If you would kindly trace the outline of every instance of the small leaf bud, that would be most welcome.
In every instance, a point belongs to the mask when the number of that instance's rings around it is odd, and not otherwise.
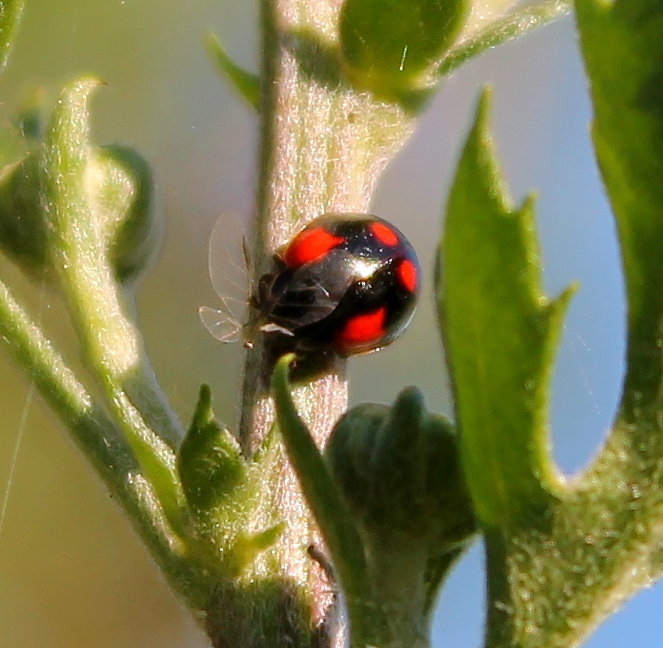
[[[468,12],[469,4],[467,0],[410,0],[406,3],[399,0],[346,0],[342,8],[339,21],[339,32],[342,58],[347,76],[356,86],[367,89],[387,99],[396,99],[410,92],[420,90],[430,84],[428,76],[433,66],[453,43],[465,23]]]
[[[208,385],[202,385],[199,398],[190,427],[180,447],[177,458],[177,465],[186,499],[194,515],[201,514],[206,517],[215,510],[225,505],[228,498],[245,480],[247,471],[240,454],[239,445],[229,432],[218,424],[214,417],[211,405],[211,393]]]
[[[86,168],[86,192],[95,217],[100,219],[107,242],[106,248],[117,279],[124,283],[133,280],[146,265],[153,251],[158,238],[155,231],[152,204],[152,178],[148,164],[138,153],[128,147],[114,145],[94,148],[90,154]]]
[[[75,258],[92,260],[96,263],[109,263],[117,280],[124,283],[134,280],[147,263],[158,241],[152,209],[152,181],[148,164],[135,151],[123,146],[92,147],[88,140],[88,125],[87,96],[98,83],[95,79],[80,79],[63,90],[44,134],[42,144],[32,142],[33,150],[19,162],[8,165],[0,173],[0,247],[29,274],[41,278],[50,276],[55,245],[60,249],[64,240],[71,249],[87,245],[86,254],[74,254]],[[31,138],[41,135],[41,127],[36,121],[29,129]],[[88,228],[86,236],[71,235],[84,227]]]
[[[50,265],[48,247],[48,239],[45,226],[45,217],[40,201],[40,171],[37,153],[32,153],[19,162],[8,165],[0,172],[0,248],[30,275],[37,278],[43,278],[48,275]]]
[[[350,506],[371,535],[398,533],[436,548],[461,542],[474,531],[474,522],[469,499],[459,468],[455,433],[451,424],[443,417],[429,413],[425,408],[421,394],[416,388],[407,388],[400,394],[392,407],[374,404],[359,405],[344,415],[335,426],[326,451],[326,458]]]

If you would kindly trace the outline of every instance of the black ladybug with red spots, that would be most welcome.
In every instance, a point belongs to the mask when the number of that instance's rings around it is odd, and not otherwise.
[[[414,249],[399,230],[381,218],[364,214],[328,214],[315,219],[296,235],[276,258],[277,271],[262,276],[250,303],[257,310],[260,331],[279,340],[280,344],[306,354],[313,351],[333,352],[345,356],[373,351],[386,346],[402,333],[412,317],[420,286],[420,269]]]

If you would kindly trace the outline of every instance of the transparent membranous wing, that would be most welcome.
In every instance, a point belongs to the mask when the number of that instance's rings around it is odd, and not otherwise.
[[[250,260],[244,230],[238,218],[232,215],[224,214],[218,218],[212,230],[210,238],[208,258],[209,273],[212,285],[220,300],[218,309],[202,305],[199,309],[200,319],[209,333],[218,340],[225,343],[230,343],[242,340],[244,327],[247,317],[247,308],[250,296],[250,287],[249,276]]]

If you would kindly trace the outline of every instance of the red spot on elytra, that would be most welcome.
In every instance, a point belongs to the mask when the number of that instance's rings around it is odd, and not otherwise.
[[[392,247],[397,245],[398,241],[398,237],[392,229],[383,223],[373,222],[369,226],[370,230],[375,238],[384,245]]]
[[[386,311],[386,307],[381,307],[376,310],[349,318],[339,330],[337,334],[337,341],[343,347],[350,347],[354,345],[366,343],[379,339],[384,333],[384,323]]]
[[[307,263],[318,260],[322,257],[331,249],[344,241],[343,237],[336,236],[330,233],[323,227],[315,227],[310,229],[306,229],[296,236],[288,246],[284,254],[284,260],[287,265],[293,267],[298,267]]]
[[[405,259],[400,262],[396,268],[396,275],[399,282],[407,291],[412,292],[416,291],[417,281],[417,270],[415,266],[411,261]]]

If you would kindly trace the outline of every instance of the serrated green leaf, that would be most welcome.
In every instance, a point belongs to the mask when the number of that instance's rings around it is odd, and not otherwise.
[[[246,71],[234,62],[222,46],[218,38],[213,34],[209,34],[206,39],[206,47],[210,55],[217,67],[240,97],[252,108],[258,112],[260,108],[260,98],[261,94],[260,85],[260,78],[256,75]]]
[[[381,94],[394,95],[409,87],[416,87],[420,76],[426,73],[431,65],[436,62],[451,44],[461,29],[468,11],[468,2],[464,0],[380,0],[346,0],[341,11],[339,25],[342,56],[351,73],[352,80]]]
[[[663,180],[663,8],[659,0],[576,0],[577,19],[582,50],[589,79],[594,109],[593,137],[598,161],[617,224],[625,278],[628,318],[628,350],[623,413],[627,419],[637,418],[638,411],[645,411],[647,404],[660,399],[660,385],[663,379],[661,356],[661,327],[663,323]]]
[[[245,466],[241,458],[239,445],[229,432],[218,424],[214,417],[211,405],[211,391],[207,385],[202,385],[200,391],[199,398],[191,424],[178,452],[177,465],[183,488],[188,504],[194,513],[210,516],[244,480],[246,475]]]
[[[0,69],[4,66],[7,60],[22,13],[24,4],[23,0],[0,0]]]
[[[454,393],[464,472],[479,520],[488,527],[507,525],[524,514],[545,506],[557,485],[547,449],[547,389],[556,342],[568,291],[555,301],[547,301],[541,290],[531,199],[515,212],[510,211],[501,184],[487,122],[489,97],[486,92],[479,105],[475,124],[467,139],[457,170],[448,204],[444,237],[441,246],[438,302],[440,321],[446,345]]]

